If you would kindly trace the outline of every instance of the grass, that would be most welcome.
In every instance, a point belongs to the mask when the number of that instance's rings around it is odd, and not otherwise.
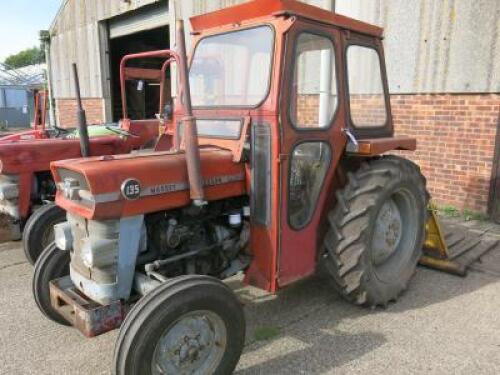
[[[454,206],[449,205],[438,208],[438,211],[443,215],[447,217],[460,218],[464,219],[466,221],[470,221],[474,220],[481,221],[485,221],[489,219],[488,215],[480,212],[475,211],[465,208],[461,210]]]
[[[444,216],[451,217],[458,217],[460,216],[460,212],[459,211],[456,207],[452,206],[445,206],[439,209],[439,210]]]
[[[269,340],[277,336],[281,333],[281,328],[274,326],[260,326],[262,327],[257,327],[254,332],[254,338],[256,341],[260,341]]]

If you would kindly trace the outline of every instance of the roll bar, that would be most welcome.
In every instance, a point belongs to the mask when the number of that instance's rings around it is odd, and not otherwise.
[[[122,58],[120,65],[120,79],[122,106],[122,115],[124,120],[128,118],[127,98],[126,91],[126,81],[134,79],[145,79],[160,82],[161,87],[160,94],[160,98],[159,113],[161,113],[165,104],[165,95],[164,90],[166,71],[169,66],[174,62],[179,65],[180,57],[176,52],[171,50],[159,50],[153,51],[127,55]],[[126,66],[130,60],[150,59],[152,58],[164,58],[165,60],[161,69],[130,68]]]

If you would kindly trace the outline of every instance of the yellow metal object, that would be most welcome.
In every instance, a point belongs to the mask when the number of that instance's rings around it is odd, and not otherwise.
[[[433,253],[441,259],[446,259],[449,255],[448,249],[436,214],[437,210],[434,204],[430,202],[428,209],[429,217],[426,224],[426,239],[424,244],[424,248],[428,251]]]
[[[449,250],[447,245],[436,213],[437,209],[433,203],[430,203],[428,209],[429,217],[426,224],[426,237],[424,245],[424,254],[420,260],[420,264],[432,268],[445,272],[461,276],[466,276],[466,267],[463,265],[454,261],[450,257]]]

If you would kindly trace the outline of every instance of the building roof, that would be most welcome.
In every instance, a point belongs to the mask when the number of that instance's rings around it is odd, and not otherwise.
[[[42,64],[32,65],[17,69],[8,69],[8,67],[0,63],[0,85],[5,86],[18,86],[36,87],[45,85],[46,81],[45,73],[46,69],[46,64]]]
[[[254,0],[249,2],[191,18],[192,29],[196,32],[220,26],[232,24],[237,24],[245,21],[267,16],[282,14],[287,14],[314,20],[323,23],[328,24],[349,30],[377,37],[383,37],[383,29],[377,26],[373,25],[331,12],[321,8],[300,2],[296,0]]]

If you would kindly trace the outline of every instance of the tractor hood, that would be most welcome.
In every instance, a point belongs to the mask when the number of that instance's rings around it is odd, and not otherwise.
[[[50,164],[53,160],[73,159],[81,156],[80,144],[78,139],[70,139],[54,138],[52,139],[41,139],[26,141],[8,141],[0,143],[0,173],[10,175],[31,172],[45,171],[49,170]],[[91,149],[93,153],[103,155],[127,152],[129,147],[119,136],[105,136],[91,139]]]
[[[139,215],[187,206],[191,203],[185,152],[149,152],[147,153],[69,160],[54,162],[51,167],[58,187],[56,203],[69,212],[94,220],[117,219],[123,217]],[[235,163],[231,151],[211,147],[200,149],[201,166],[206,198],[211,201],[246,194],[245,173],[244,163]]]

